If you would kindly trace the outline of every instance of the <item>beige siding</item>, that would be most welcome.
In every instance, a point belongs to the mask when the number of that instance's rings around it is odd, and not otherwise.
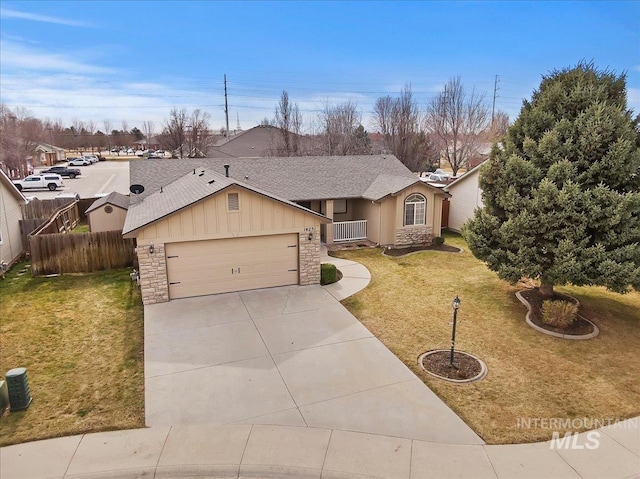
[[[478,168],[469,174],[469,177],[465,177],[449,189],[449,193],[452,195],[449,213],[449,229],[460,232],[462,226],[467,220],[473,216],[475,209],[483,207],[482,196],[482,192],[479,186],[479,175],[480,169]]]
[[[380,228],[381,204],[376,202],[362,199],[358,201],[354,202],[354,216],[356,220],[367,219],[367,239],[375,243],[380,243],[380,238],[381,232]]]
[[[384,245],[389,245],[394,244],[395,239],[396,207],[396,202],[397,198],[394,196],[388,196],[382,200],[380,205],[381,211],[380,239],[379,244]]]
[[[19,222],[22,218],[22,213],[19,201],[16,198],[8,189],[4,183],[0,182],[0,262],[11,264],[21,255],[24,249],[20,232]]]
[[[439,236],[441,232],[442,195],[437,195],[434,190],[423,184],[417,183],[394,195],[384,198],[381,202],[381,207],[380,244],[387,245],[395,244],[396,240],[396,233],[398,229],[409,228],[404,226],[404,202],[407,197],[414,193],[419,193],[425,196],[427,202],[426,209],[425,225],[432,228],[433,236]]]
[[[114,205],[104,205],[97,209],[92,211],[88,215],[89,223],[90,227],[90,231],[94,232],[118,230],[122,231],[124,224],[127,212],[126,210]],[[105,210],[106,206],[112,206],[112,212],[108,214]]]
[[[137,236],[139,243],[146,244],[153,242],[170,243],[174,242],[226,238],[231,237],[289,233],[303,231],[305,227],[314,227],[319,230],[320,220],[307,213],[261,195],[238,188],[231,188],[170,216],[141,230]],[[228,211],[227,198],[228,193],[239,193],[239,211]]]
[[[357,217],[354,210],[355,206],[353,205],[360,200],[348,199],[346,201],[347,206],[346,213],[336,213],[335,210],[336,205],[334,199],[334,208],[333,221],[335,222],[350,221],[364,219],[364,218]]]

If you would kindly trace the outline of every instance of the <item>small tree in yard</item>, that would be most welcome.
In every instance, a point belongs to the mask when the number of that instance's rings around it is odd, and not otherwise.
[[[555,284],[600,285],[624,294],[631,287],[640,290],[640,134],[637,121],[626,107],[626,76],[599,70],[591,64],[581,63],[577,67],[553,72],[545,77],[530,101],[525,101],[519,117],[508,130],[502,149],[495,146],[479,177],[485,206],[463,227],[463,234],[472,252],[500,277],[513,283],[524,277],[539,279],[541,296],[552,297]]]

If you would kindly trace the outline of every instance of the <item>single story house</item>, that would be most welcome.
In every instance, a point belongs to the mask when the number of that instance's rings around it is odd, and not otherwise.
[[[320,281],[320,242],[331,243],[367,240],[380,245],[403,246],[428,243],[441,234],[442,201],[448,194],[424,183],[392,155],[365,155],[344,157],[225,158],[138,160],[130,163],[131,185],[141,185],[145,191],[131,197],[123,234],[137,239],[143,298],[146,304],[184,297],[289,284],[312,284]]]
[[[89,228],[91,232],[109,231],[117,230],[122,231],[124,225],[129,204],[129,196],[116,192],[112,192],[107,195],[96,200],[86,211],[87,218],[89,223]]]
[[[58,147],[44,143],[38,143],[34,151],[31,159],[31,163],[34,168],[38,167],[53,166],[57,163],[66,161],[66,154],[63,148]]]
[[[479,181],[480,169],[484,162],[477,165],[445,187],[445,191],[452,195],[449,202],[448,228],[456,232],[460,232],[464,223],[469,219],[473,217],[476,209],[483,207],[482,195],[482,191],[479,185]]]
[[[24,251],[19,221],[23,219],[22,205],[26,205],[27,201],[23,194],[19,191],[8,176],[0,168],[0,272],[4,272],[14,263],[19,259]]]

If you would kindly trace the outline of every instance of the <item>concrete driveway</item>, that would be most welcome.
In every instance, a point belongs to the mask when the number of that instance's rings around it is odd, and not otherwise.
[[[249,424],[320,427],[455,444],[484,444],[481,439],[326,290],[319,286],[292,286],[177,300],[145,307],[145,368],[146,422],[150,426]]]

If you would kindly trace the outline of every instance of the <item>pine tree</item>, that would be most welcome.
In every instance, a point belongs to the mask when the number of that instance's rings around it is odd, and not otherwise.
[[[540,280],[540,293],[546,297],[552,296],[554,284],[599,285],[620,293],[640,288],[640,136],[638,121],[627,108],[626,76],[600,70],[590,63],[580,63],[575,68],[554,71],[545,77],[530,101],[524,101],[519,117],[508,130],[503,145],[494,147],[488,161],[482,168],[480,178],[484,205],[464,227],[463,234],[472,252],[500,277],[513,283],[525,277]]]

